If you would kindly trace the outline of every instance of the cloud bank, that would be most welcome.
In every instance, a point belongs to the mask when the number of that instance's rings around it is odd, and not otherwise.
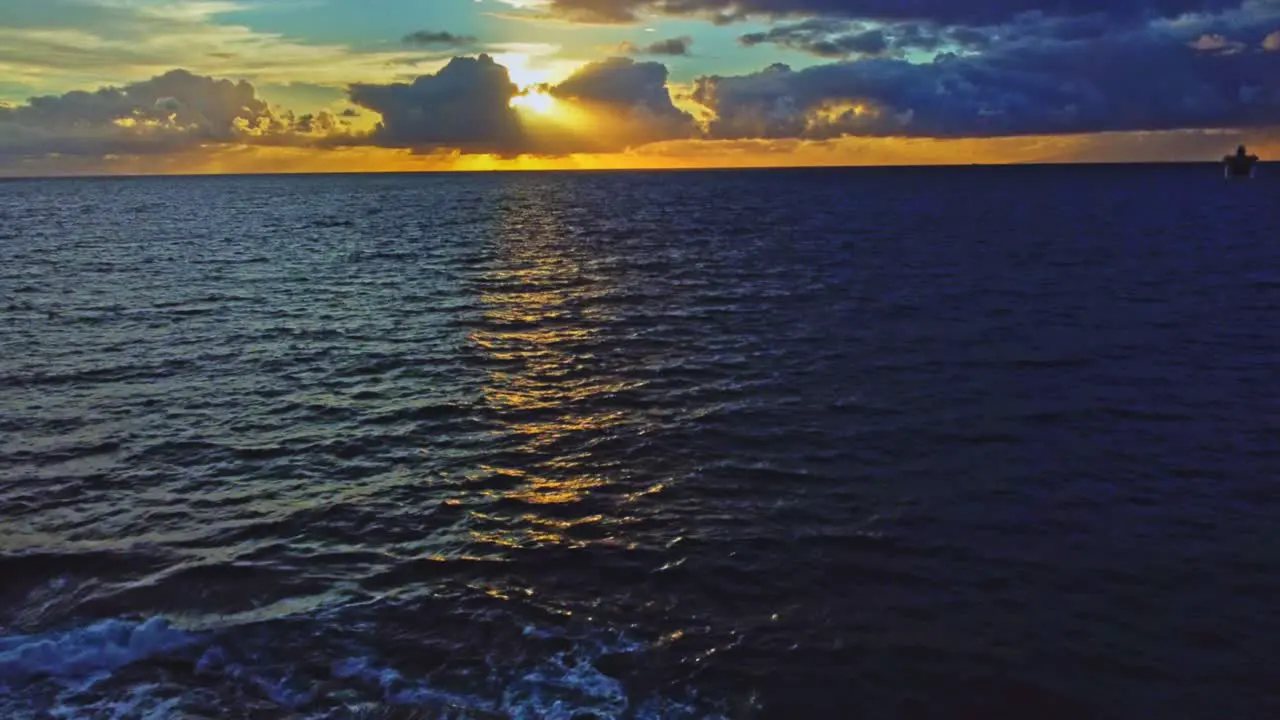
[[[708,133],[719,138],[778,137],[828,138],[842,134],[917,137],[984,137],[1197,128],[1247,128],[1280,124],[1280,60],[1258,40],[1186,31],[1139,31],[1084,40],[1045,39],[990,45],[981,53],[940,52],[931,62],[913,63],[900,58],[882,57],[820,65],[796,71],[781,63],[748,75],[699,77],[693,97],[716,114]],[[863,50],[884,49],[876,44]]]
[[[353,83],[347,90],[352,107],[336,115],[328,112],[300,115],[268,105],[250,83],[195,75],[185,70],[174,70],[149,80],[90,92],[74,91],[63,95],[36,97],[17,107],[0,106],[0,161],[49,155],[96,156],[170,153],[218,145],[312,146],[319,149],[360,146],[409,149],[423,152],[456,151],[506,156],[619,150],[653,141],[691,137],[697,132],[692,116],[676,108],[667,89],[667,70],[662,64],[618,58],[586,65],[557,86],[539,89],[609,120],[608,132],[590,127],[557,127],[523,115],[511,102],[523,92],[510,79],[508,70],[487,54],[454,58],[438,73],[419,76],[410,83]],[[366,110],[382,118],[370,132],[352,132],[349,122]]]
[[[173,70],[139,82],[92,91],[43,96],[0,110],[0,163],[55,155],[83,157],[187,152],[195,148],[243,146],[396,149],[419,153],[462,152],[505,157],[619,151],[665,141],[825,141],[838,138],[978,139],[1181,130],[1248,130],[1280,127],[1280,0],[1056,0],[1039,10],[1040,0],[550,0],[542,10],[576,21],[631,23],[646,14],[705,15],[725,24],[746,16],[769,19],[765,29],[739,34],[740,46],[790,51],[804,62],[770,64],[754,72],[696,76],[678,105],[663,56],[688,56],[693,38],[682,37],[620,48],[625,55],[587,63],[558,84],[520,89],[505,66],[487,54],[456,56],[433,74],[411,69],[399,82],[351,82],[345,89],[348,111],[299,115],[267,104],[253,84]],[[420,30],[402,38],[407,45],[457,49],[476,40],[439,30]],[[522,110],[517,99],[530,92],[545,94],[559,104],[541,116]]]

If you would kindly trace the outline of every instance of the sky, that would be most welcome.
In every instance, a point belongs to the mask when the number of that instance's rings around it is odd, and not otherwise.
[[[1266,159],[1280,156],[1280,0],[0,0],[0,176],[104,174],[730,167],[1034,162],[1215,160],[1244,142]]]

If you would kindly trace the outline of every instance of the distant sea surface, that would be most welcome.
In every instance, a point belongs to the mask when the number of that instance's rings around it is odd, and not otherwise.
[[[498,718],[1280,718],[1280,169],[1228,184],[1214,165],[717,172],[93,179],[0,182],[0,716],[18,718],[333,718],[387,716]]]

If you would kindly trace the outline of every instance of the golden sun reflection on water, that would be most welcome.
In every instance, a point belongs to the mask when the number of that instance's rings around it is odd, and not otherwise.
[[[472,541],[489,547],[513,549],[553,545],[580,546],[597,542],[608,542],[620,519],[600,513],[601,499],[592,496],[607,491],[613,482],[592,454],[590,442],[631,421],[631,414],[608,406],[604,399],[635,385],[604,373],[589,350],[607,320],[592,299],[600,286],[582,280],[586,271],[561,218],[558,203],[517,186],[512,188],[511,209],[499,227],[497,268],[486,275],[481,299],[485,306],[483,326],[469,336],[474,348],[491,363],[482,397],[501,427],[497,440],[510,449],[502,463],[482,466],[478,475],[486,480],[484,493],[496,502],[485,512],[473,512]]]

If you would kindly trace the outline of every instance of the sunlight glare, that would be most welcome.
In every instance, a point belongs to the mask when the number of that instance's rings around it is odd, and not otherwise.
[[[514,108],[527,110],[537,114],[544,115],[551,114],[556,108],[557,102],[555,98],[544,92],[537,90],[512,98],[510,105]]]
[[[535,67],[532,57],[524,53],[500,53],[493,56],[494,60],[506,68],[511,81],[523,90],[538,84],[551,82],[555,79],[551,69],[543,66]]]

